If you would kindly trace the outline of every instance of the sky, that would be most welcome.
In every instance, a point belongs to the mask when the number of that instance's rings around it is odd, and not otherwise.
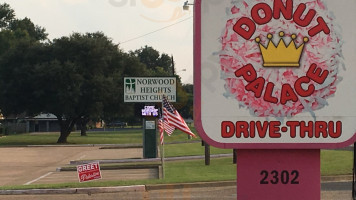
[[[177,74],[181,76],[183,83],[193,83],[193,8],[191,7],[188,11],[184,11],[182,7],[186,0],[5,0],[0,0],[0,3],[8,3],[15,11],[16,17],[21,19],[27,17],[31,19],[34,24],[44,27],[49,35],[49,39],[59,38],[63,36],[68,36],[74,32],[83,33],[101,31],[110,38],[125,52],[138,49],[146,45],[152,47],[161,53],[165,53],[174,57],[175,65]]]

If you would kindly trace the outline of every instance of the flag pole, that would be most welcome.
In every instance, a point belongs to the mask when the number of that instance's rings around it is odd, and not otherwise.
[[[161,142],[160,140],[161,146],[160,144],[161,148],[160,150],[161,154],[161,158],[162,172],[162,179],[166,178],[165,177],[165,171],[164,167],[165,169],[164,155],[164,123],[162,123],[163,129],[162,127],[163,131],[162,129],[163,132],[161,133],[160,134],[160,138]],[[163,101],[161,104],[161,115],[163,119]]]
[[[162,171],[162,179],[166,178],[165,177],[165,169],[164,154],[164,143],[162,143],[161,146],[161,157]]]

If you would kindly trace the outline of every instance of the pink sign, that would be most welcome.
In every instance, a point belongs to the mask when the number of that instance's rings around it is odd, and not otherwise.
[[[270,200],[282,199],[295,200],[313,200],[320,199],[320,150],[248,150],[238,150],[237,161],[237,200],[244,200],[257,199]]]
[[[92,181],[90,180],[102,179],[100,169],[99,162],[93,162],[95,163],[91,163],[80,165],[77,166],[77,170],[78,174],[79,182]]]
[[[356,69],[354,65],[356,61],[354,54],[356,44],[355,27],[350,25],[356,8],[356,2],[347,0],[243,0],[239,1],[225,0],[195,0],[195,58],[194,63],[195,75],[194,79],[195,95],[195,125],[201,137],[211,145],[223,148],[250,149],[311,149],[343,147],[352,144],[356,138],[356,105],[353,101],[356,97]]]

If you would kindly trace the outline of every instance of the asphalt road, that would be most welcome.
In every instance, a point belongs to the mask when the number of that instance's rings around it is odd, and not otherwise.
[[[344,182],[325,182],[321,184],[321,187],[323,191],[351,191],[352,187],[352,182],[348,181]]]
[[[48,177],[56,174],[57,167],[68,165],[71,160],[109,159],[138,158],[142,157],[142,149],[99,149],[100,146],[65,147],[62,146],[48,146],[44,147],[22,147],[0,148],[0,153],[1,157],[0,162],[0,186],[22,185],[35,184]],[[59,176],[57,180],[59,182],[68,182],[68,179]]]

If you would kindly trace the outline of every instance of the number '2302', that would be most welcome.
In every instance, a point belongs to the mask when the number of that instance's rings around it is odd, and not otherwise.
[[[275,170],[271,171],[263,170],[259,173],[262,177],[260,181],[260,184],[278,184],[282,183],[283,184],[299,184],[299,171],[295,170],[289,171],[285,170],[279,171]]]

